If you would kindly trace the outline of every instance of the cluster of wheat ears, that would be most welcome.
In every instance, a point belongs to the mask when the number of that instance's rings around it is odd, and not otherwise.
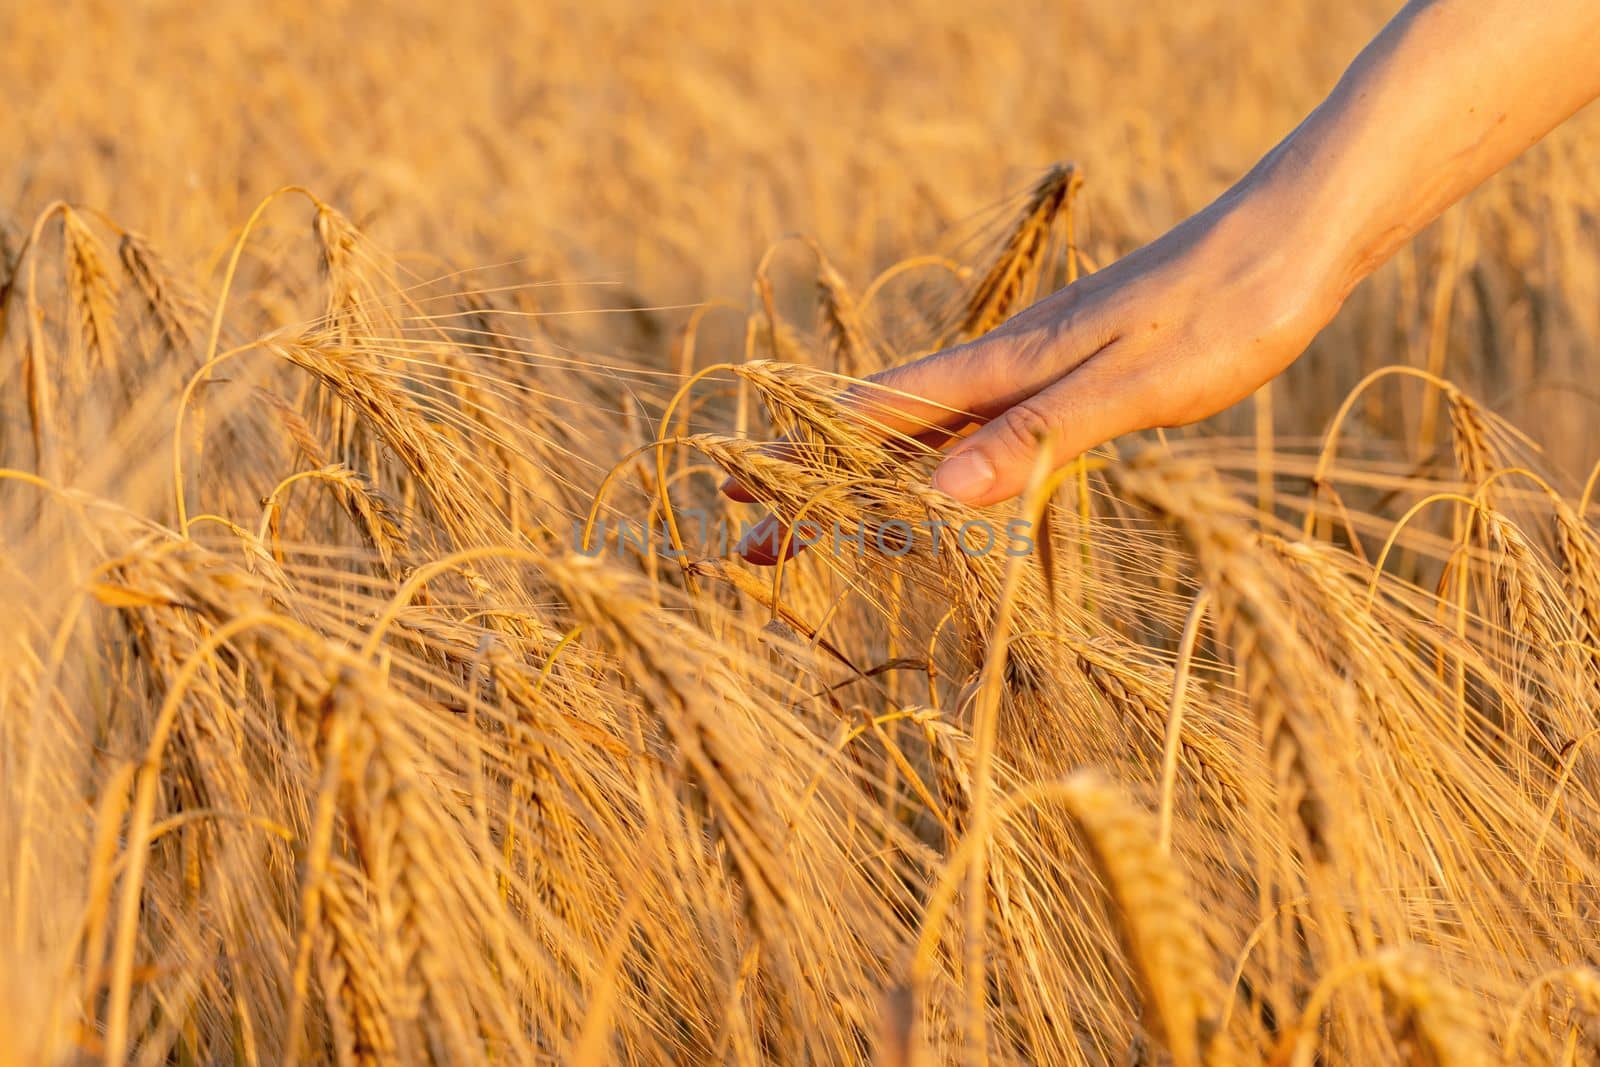
[[[1113,443],[987,515],[1032,523],[1033,554],[972,553],[922,535],[981,517],[928,489],[929,449],[884,435],[840,404],[849,377],[984,331],[1081,268],[1073,237],[1074,171],[1045,173],[974,262],[919,256],[854,290],[813,243],[789,243],[816,280],[796,290],[762,264],[748,308],[697,311],[675,342],[673,366],[573,351],[517,289],[403,271],[332,206],[297,188],[269,197],[235,236],[206,300],[143,239],[87,207],[55,203],[7,245],[0,269],[0,911],[0,1063],[1053,1063],[1572,1063],[1600,1055],[1600,720],[1600,535],[1585,517],[1591,489],[1546,471],[1529,440],[1452,384],[1417,369],[1375,373],[1348,397],[1316,450],[1233,447],[1188,436]],[[895,554],[817,549],[770,571],[700,551],[681,510],[749,517],[715,492],[726,469],[780,516],[916,532]],[[1422,455],[1341,448],[1353,413],[1387,393],[1436,409],[1438,447]],[[303,295],[313,284],[325,310],[307,327],[250,333],[250,307]],[[310,215],[312,238],[263,267],[261,226]],[[743,351],[705,353],[696,336],[713,315],[741,322]],[[616,536],[628,524],[654,532],[650,547]],[[773,432],[795,442],[783,456],[758,447]]]

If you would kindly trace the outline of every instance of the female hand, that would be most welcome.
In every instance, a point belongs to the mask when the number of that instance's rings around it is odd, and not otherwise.
[[[999,502],[1023,491],[1042,435],[1051,434],[1060,463],[1126,431],[1192,422],[1232,405],[1285,368],[1332,317],[1352,288],[1439,213],[1600,93],[1600,5],[1591,0],[1411,0],[1355,61],[1328,99],[1221,199],[1151,244],[1029,308],[982,338],[875,376],[869,411],[890,430],[927,437],[929,427],[956,431],[974,419],[986,425],[955,442],[933,475],[933,487],[974,506]],[[750,562],[772,562],[776,523],[769,518],[740,544]],[[751,499],[731,482],[723,487],[734,499]]]
[[[1328,263],[1332,256],[1264,203],[1238,195],[1223,199],[1153,243],[1029,308],[981,338],[877,375],[869,380],[894,392],[873,392],[873,418],[905,433],[977,420],[983,427],[954,443],[933,476],[933,487],[961,501],[978,507],[1007,499],[1023,491],[1041,443],[1047,435],[1061,464],[1124,432],[1196,422],[1246,397],[1292,362],[1336,311],[1344,295]]]
[[[881,389],[857,389],[854,403],[877,432],[913,434],[925,440],[979,421],[981,429],[954,442],[933,475],[932,487],[975,507],[1002,501],[1023,492],[1042,441],[1048,436],[1060,464],[1124,432],[1195,422],[1242,399],[1293,361],[1338,308],[1341,296],[1309,241],[1290,238],[1291,224],[1261,201],[1231,194],[1152,244],[1048,297],[980,338],[868,378]],[[748,562],[774,563],[783,528],[770,517],[752,529],[737,549]],[[754,499],[731,479],[723,490],[737,501]]]

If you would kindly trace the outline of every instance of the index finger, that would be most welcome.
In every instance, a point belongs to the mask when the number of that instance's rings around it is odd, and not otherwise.
[[[986,362],[973,344],[942,351],[905,365],[886,370],[850,385],[839,397],[839,406],[865,434],[883,443],[940,447],[973,423],[984,421],[992,412],[966,411],[961,402],[974,395],[984,395],[982,376],[974,373],[975,365]],[[720,491],[737,502],[755,502],[758,497],[731,475],[721,484]],[[791,441],[781,437],[763,448],[775,457],[792,461],[799,457]]]

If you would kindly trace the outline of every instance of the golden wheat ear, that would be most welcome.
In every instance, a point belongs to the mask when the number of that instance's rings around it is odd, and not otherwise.
[[[1155,819],[1131,805],[1101,774],[1085,770],[1070,777],[1059,794],[1064,807],[1081,833],[1092,863],[1115,906],[1117,927],[1144,1009],[1142,1024],[1165,1048],[1175,1067],[1197,1067],[1218,1061],[1211,1053],[1220,995],[1211,952],[1200,933],[1200,915],[1185,880],[1158,845]]]
[[[1401,954],[1385,955],[1377,972],[1390,1010],[1387,1017],[1394,1041],[1409,1062],[1468,1067],[1492,1067],[1501,1062],[1488,1038],[1482,1015],[1469,996],[1413,957]]]
[[[808,241],[817,258],[816,286],[818,323],[826,366],[852,377],[862,377],[883,369],[884,363],[876,347],[871,340],[857,300],[843,277],[815,241]]]
[[[1065,218],[1082,180],[1072,164],[1056,164],[1038,179],[990,263],[972,286],[955,321],[946,332],[938,347],[972,339],[988,332],[1036,298],[1043,273],[1048,264],[1047,254],[1058,220]]]
[[[119,240],[118,255],[127,276],[143,300],[146,312],[154,323],[163,341],[172,352],[183,352],[190,348],[198,335],[205,312],[188,285],[180,279],[168,263],[142,235],[127,230]]]
[[[112,276],[106,265],[105,251],[98,238],[80,214],[71,208],[64,208],[61,213],[67,286],[77,325],[77,337],[89,371],[96,371],[110,366],[117,339],[115,316],[116,292]]]

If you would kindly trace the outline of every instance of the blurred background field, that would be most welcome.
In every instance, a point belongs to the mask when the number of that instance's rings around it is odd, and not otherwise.
[[[0,81],[13,88],[0,130],[11,163],[0,172],[0,197],[17,227],[52,198],[95,204],[185,261],[210,266],[256,201],[282,183],[306,184],[388,247],[412,254],[417,274],[505,263],[474,283],[569,282],[541,300],[650,307],[746,297],[757,258],[785,233],[813,235],[854,285],[905,256],[949,249],[972,216],[1025,188],[1046,165],[1067,159],[1086,175],[1081,245],[1100,264],[1152,238],[1227,187],[1317,102],[1394,5],[1291,2],[1170,3],[858,4],[411,3],[155,3],[59,3],[12,12]],[[1315,434],[1328,407],[1367,370],[1387,362],[1433,363],[1583,464],[1596,452],[1586,359],[1600,328],[1593,163],[1596,116],[1573,121],[1443,221],[1362,290],[1309,358],[1287,378],[1277,412],[1282,433]],[[659,352],[684,313],[661,312],[644,325],[645,335],[607,338]]]

